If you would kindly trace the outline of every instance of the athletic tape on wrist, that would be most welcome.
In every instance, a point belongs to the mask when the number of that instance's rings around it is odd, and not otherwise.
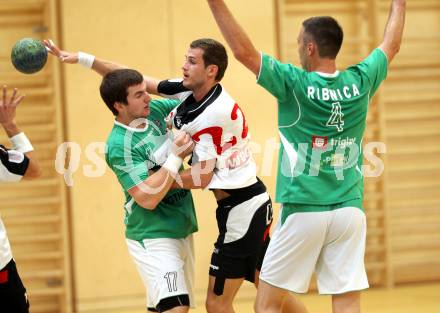
[[[183,159],[171,153],[168,157],[164,164],[161,166],[167,169],[170,172],[174,174],[178,173],[181,166],[183,162]]]
[[[20,132],[20,133],[10,138],[10,140],[13,146],[13,149],[18,151],[22,153],[26,153],[34,150],[33,146],[32,145],[29,140],[23,132]]]
[[[79,51],[78,54],[78,64],[90,69],[92,66],[94,62],[95,58],[95,56],[90,54]]]

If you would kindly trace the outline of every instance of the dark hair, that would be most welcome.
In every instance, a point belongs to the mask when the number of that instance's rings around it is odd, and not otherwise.
[[[120,69],[109,72],[105,75],[102,80],[100,87],[100,91],[101,97],[107,106],[112,112],[116,117],[118,114],[118,112],[113,105],[117,102],[127,104],[128,88],[132,86],[137,85],[143,82],[143,76],[138,71],[131,69]]]
[[[333,59],[335,59],[341,47],[343,39],[343,30],[335,19],[329,16],[318,16],[307,19],[303,22],[304,32],[304,41],[313,40],[317,44],[319,56],[322,57],[327,57]]]
[[[225,72],[228,65],[228,58],[226,50],[224,46],[219,42],[213,39],[207,38],[201,38],[203,39],[194,40],[190,45],[191,49],[199,48],[204,51],[203,56],[204,63],[206,67],[210,65],[215,65],[219,68],[215,79],[219,82],[223,77]]]

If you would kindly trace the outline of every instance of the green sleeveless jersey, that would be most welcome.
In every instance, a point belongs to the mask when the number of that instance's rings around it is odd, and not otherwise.
[[[133,121],[140,123],[147,121],[145,128],[141,129],[127,126],[116,121],[107,141],[106,162],[116,175],[125,195],[125,212],[126,238],[139,241],[144,239],[161,238],[184,238],[190,234],[197,231],[197,223],[191,191],[180,189],[170,190],[165,197],[154,210],[147,210],[137,204],[127,191],[131,188],[139,184],[149,176],[149,170],[157,170],[165,161],[169,153],[172,142],[167,133],[164,118],[178,105],[179,101],[169,100],[151,100],[150,105],[150,113],[146,120]]]
[[[284,64],[273,58],[263,54],[258,83],[278,99],[278,123],[281,145],[278,162],[276,201],[284,203],[327,205],[363,198],[362,152],[361,148],[369,102],[381,83],[386,78],[388,62],[385,53],[377,48],[362,62],[343,71],[332,74],[305,71],[290,64]]]

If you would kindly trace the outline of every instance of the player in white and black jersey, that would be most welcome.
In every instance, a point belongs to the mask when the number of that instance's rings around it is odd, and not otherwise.
[[[13,149],[8,149],[4,146],[0,144],[0,182],[15,182],[25,178],[33,178],[40,175],[40,170],[39,165],[32,152],[33,148],[26,136],[20,131],[15,122],[15,114],[17,105],[22,101],[23,96],[17,96],[17,91],[15,88],[12,95],[8,100],[6,86],[4,86],[2,96],[0,99],[0,123],[10,139]],[[16,265],[14,261],[4,225],[0,218],[0,307],[2,312],[26,313],[29,312],[29,304],[24,286],[17,271]]]
[[[272,222],[272,203],[264,185],[256,176],[256,167],[249,145],[250,136],[245,116],[236,102],[224,89],[220,83],[227,66],[227,56],[225,48],[217,41],[210,39],[202,39],[191,42],[183,68],[183,79],[160,81],[156,89],[161,96],[179,99],[182,103],[169,115],[169,124],[190,134],[196,143],[192,158],[193,168],[181,174],[184,188],[208,188],[214,192],[218,205],[216,212],[219,233],[211,259],[207,304],[207,312],[233,312],[232,302],[236,293],[244,280],[255,282],[258,276],[265,250],[269,241],[269,229]]]
[[[258,285],[258,277],[265,251],[269,242],[269,232],[272,221],[272,203],[264,185],[256,176],[256,166],[249,148],[249,133],[244,114],[234,100],[224,89],[220,82],[226,70],[228,61],[226,51],[222,44],[212,39],[202,39],[191,42],[183,67],[183,79],[162,81],[144,76],[147,86],[147,92],[165,97],[181,99],[182,103],[168,116],[169,126],[183,130],[191,135],[196,143],[190,169],[180,173],[181,180],[175,186],[186,189],[208,188],[214,192],[218,205],[216,214],[219,233],[211,259],[206,307],[209,313],[224,312],[234,312],[232,303],[237,292],[245,279]],[[60,50],[53,42],[45,40],[45,43],[49,50],[63,62],[88,66],[101,75],[106,75],[108,72],[125,67],[84,53],[74,53]],[[291,303],[290,299],[286,299],[285,312],[295,311],[295,303]]]
[[[269,230],[272,220],[272,203],[264,185],[256,176],[256,167],[249,145],[250,136],[244,115],[238,105],[219,83],[215,83],[209,91],[199,101],[189,88],[193,87],[189,81],[188,85],[185,80],[192,76],[184,65],[184,80],[162,80],[158,85],[158,92],[163,96],[179,99],[182,103],[169,115],[169,122],[175,127],[191,134],[196,144],[193,154],[192,163],[197,164],[189,171],[182,173],[184,188],[206,187],[213,191],[218,203],[216,214],[219,232],[210,264],[210,289],[213,293],[207,303],[209,312],[215,312],[219,305],[232,305],[231,292],[235,293],[244,279],[255,283],[256,270],[259,271],[266,247],[269,241]],[[201,45],[214,45],[218,50],[218,43],[205,40],[193,42],[194,47]],[[230,299],[230,303],[219,303],[219,299],[225,292],[225,282],[227,286],[225,299]],[[198,57],[190,50],[187,62]],[[199,175],[205,177],[198,182]],[[198,168],[199,172],[193,170]]]

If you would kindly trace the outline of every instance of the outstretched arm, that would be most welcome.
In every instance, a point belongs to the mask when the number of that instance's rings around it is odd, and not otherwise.
[[[387,54],[388,59],[388,63],[390,63],[399,51],[402,40],[405,19],[406,5],[406,0],[392,0],[390,11],[387,23],[385,29],[383,41],[379,47]]]
[[[208,3],[215,19],[224,37],[232,51],[236,59],[245,66],[257,76],[260,72],[261,60],[261,55],[255,48],[248,36],[235,19],[224,2],[223,0],[208,0]]]
[[[61,62],[69,64],[75,64],[79,63],[83,65],[92,69],[100,75],[104,76],[108,73],[114,70],[121,69],[125,69],[128,67],[113,62],[101,59],[86,53],[78,52],[78,53],[61,50],[52,40],[44,40],[43,42],[47,49],[49,53],[57,57]],[[158,95],[157,87],[160,81],[154,78],[150,77],[144,76],[144,80],[146,81],[147,85],[147,92],[153,94]]]

